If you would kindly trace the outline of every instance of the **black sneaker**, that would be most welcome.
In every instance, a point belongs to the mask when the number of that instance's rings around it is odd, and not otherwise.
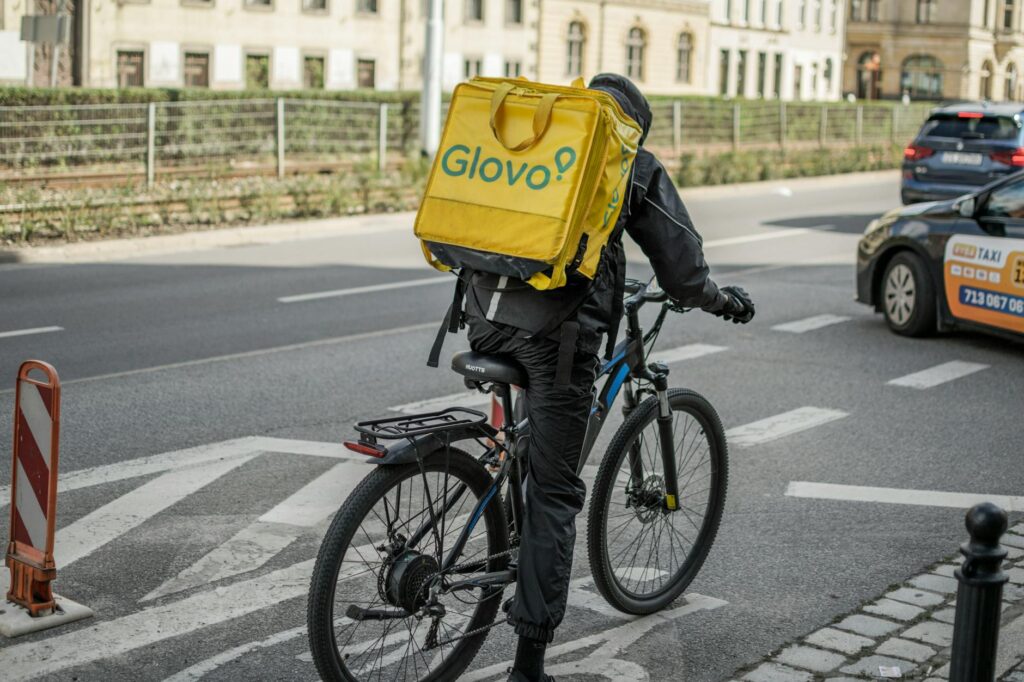
[[[524,674],[517,670],[512,670],[507,682],[530,682]],[[543,674],[539,682],[556,682],[555,678],[547,674]]]

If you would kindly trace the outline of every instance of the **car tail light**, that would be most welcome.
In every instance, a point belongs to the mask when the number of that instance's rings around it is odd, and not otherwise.
[[[993,161],[1015,167],[1024,167],[1024,148],[1019,148],[1012,150],[1002,150],[993,152],[989,155]]]
[[[958,117],[965,119],[979,119],[983,118],[984,114],[980,112],[969,112],[963,111],[958,113]]]
[[[914,161],[919,161],[931,156],[934,154],[934,149],[920,145],[913,144],[905,148],[904,155],[905,160]]]
[[[363,442],[346,441],[342,444],[348,449],[357,453],[378,458],[384,457],[387,453],[386,448],[376,444],[372,444]]]

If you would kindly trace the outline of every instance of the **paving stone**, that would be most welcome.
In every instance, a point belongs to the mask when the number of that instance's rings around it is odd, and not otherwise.
[[[1024,672],[1019,671],[1015,671],[1006,676],[1002,678],[1002,682],[1024,682]]]
[[[1007,558],[1010,560],[1015,560],[1019,559],[1024,556],[1024,549],[1013,547],[1007,546],[1003,546],[1007,551]]]
[[[911,585],[923,589],[945,594],[956,593],[958,585],[956,579],[930,574],[923,574],[914,578],[909,581]]]
[[[1008,584],[1004,586],[1003,597],[1006,600],[1013,602],[1019,601],[1024,598],[1024,587],[1018,585]]]
[[[866,637],[828,627],[819,630],[806,637],[805,642],[816,646],[830,649],[850,655],[854,655],[864,648],[875,646],[875,641]]]
[[[948,679],[951,665],[950,663],[946,663],[946,664],[939,668],[938,670],[934,671],[933,675],[942,679]]]
[[[789,667],[775,663],[765,663],[760,666],[743,677],[743,680],[750,682],[811,682],[812,678],[811,674],[803,671],[799,671]]]
[[[1017,585],[1024,585],[1024,568],[1013,568],[1006,571],[1005,572],[1009,578],[1010,582]]]
[[[931,614],[931,618],[949,624],[953,624],[955,619],[955,607],[946,607]]]
[[[902,637],[921,641],[941,647],[946,647],[952,644],[953,625],[945,623],[934,620],[930,620],[921,623],[910,628],[901,635]]]
[[[873,637],[881,637],[899,628],[899,624],[886,620],[866,615],[856,614],[847,617],[838,623],[834,624],[833,627],[853,632],[864,636]]]
[[[876,651],[878,654],[896,657],[905,659],[920,663],[933,657],[936,653],[934,649],[922,644],[898,638],[891,638],[880,645]]]
[[[1024,549],[1024,535],[1019,535],[1012,533],[1007,533],[1000,538],[1000,544]]]
[[[902,676],[906,676],[915,670],[916,666],[914,663],[905,660],[887,656],[872,655],[861,659],[848,666],[841,668],[841,672],[849,674],[869,676],[873,678],[879,678],[879,667],[888,667],[899,666]]]
[[[924,590],[902,587],[885,595],[885,597],[895,600],[923,607],[929,607],[936,606],[942,603],[945,598],[938,594]]]
[[[902,621],[908,621],[913,619],[924,613],[924,609],[910,604],[883,598],[877,602],[863,607],[863,611],[874,614]]]
[[[954,572],[959,565],[946,564],[941,566],[940,566],[933,570],[933,573],[939,575],[947,577],[954,577]]]
[[[776,656],[776,660],[788,665],[821,673],[832,671],[845,662],[844,656],[828,651],[806,646],[794,645],[785,649]]]

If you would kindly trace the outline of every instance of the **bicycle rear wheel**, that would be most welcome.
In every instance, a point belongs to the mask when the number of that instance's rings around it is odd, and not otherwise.
[[[477,502],[488,494],[493,482],[483,466],[469,455],[453,448],[426,457],[423,477],[419,465],[379,466],[356,487],[333,521],[320,548],[313,573],[308,602],[308,630],[313,659],[323,680],[353,682],[386,680],[398,682],[454,680],[469,666],[487,636],[486,630],[470,636],[466,634],[493,624],[500,602],[502,588],[475,588],[446,593],[440,587],[439,568],[458,535],[467,525]],[[449,580],[464,580],[484,572],[503,570],[507,565],[508,536],[500,500],[492,500],[484,509],[455,565],[462,567]],[[430,517],[433,504],[439,533],[428,532],[413,549],[407,543]],[[452,498],[460,489],[465,491],[446,512],[443,500]],[[366,613],[382,614],[384,618],[366,619]]]
[[[721,422],[713,407],[698,393],[674,388],[667,393],[673,416],[674,449],[679,493],[679,509],[669,512],[665,504],[665,476],[657,426],[658,406],[656,397],[648,398],[635,409],[616,432],[601,463],[592,492],[588,515],[588,551],[595,585],[608,602],[623,612],[641,615],[660,610],[677,598],[697,575],[713,543],[721,518],[727,487],[727,448]]]

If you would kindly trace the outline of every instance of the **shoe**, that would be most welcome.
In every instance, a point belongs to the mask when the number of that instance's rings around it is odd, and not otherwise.
[[[507,682],[529,682],[528,678],[524,674],[517,670],[512,670]],[[556,682],[554,677],[543,673],[540,682]]]

